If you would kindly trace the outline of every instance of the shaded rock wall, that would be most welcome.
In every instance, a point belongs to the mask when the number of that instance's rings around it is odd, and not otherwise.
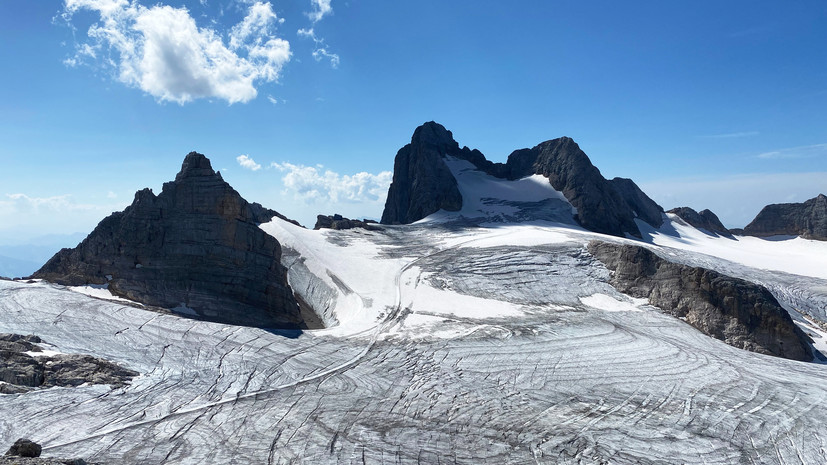
[[[780,235],[788,235],[801,236],[808,239],[827,240],[827,196],[821,194],[816,197],[801,203],[772,204],[763,208],[752,222],[743,229],[744,234],[761,237]]]
[[[171,308],[184,304],[201,317],[225,323],[264,327],[295,328],[302,324],[297,303],[287,283],[284,267],[280,264],[281,247],[277,240],[260,229],[257,224],[270,220],[275,212],[247,202],[213,170],[209,161],[204,155],[192,152],[185,159],[175,181],[164,184],[162,192],[157,196],[149,189],[138,191],[131,206],[104,219],[86,239],[74,249],[63,249],[32,276],[67,285],[106,284],[113,294],[150,305]]]
[[[609,181],[617,191],[635,216],[656,228],[662,226],[663,222],[663,208],[642,191],[631,179],[616,177]]]
[[[462,197],[458,189],[455,178],[442,160],[445,155],[456,155],[461,151],[449,131],[435,123],[426,123],[415,130],[411,142],[400,149],[395,157],[393,178],[389,190],[381,220],[381,224],[407,224],[412,223],[442,209],[449,211],[459,211],[462,206]]]
[[[743,280],[723,275],[712,270],[673,263],[662,259],[646,248],[635,246],[593,241],[588,246],[589,252],[614,272],[610,283],[620,291],[636,297],[648,298],[650,303],[675,316],[681,318],[702,332],[733,346],[752,351],[800,361],[811,361],[813,357],[808,338],[793,322],[790,316],[766,288]]]

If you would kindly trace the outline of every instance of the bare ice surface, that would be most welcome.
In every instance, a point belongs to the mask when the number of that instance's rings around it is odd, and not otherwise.
[[[389,227],[382,231],[308,231],[277,219],[261,227],[284,244],[291,285],[311,305],[324,308],[328,328],[296,334],[199,321],[87,296],[52,284],[0,281],[0,332],[38,335],[64,353],[86,353],[109,360],[141,373],[128,387],[88,386],[44,389],[24,394],[0,396],[0,445],[24,436],[44,445],[44,456],[79,456],[98,463],[181,464],[224,463],[785,463],[827,464],[827,367],[745,352],[708,337],[643,301],[620,294],[608,284],[609,271],[587,253],[584,246],[591,239],[626,241],[588,233],[572,225],[537,222],[495,228],[452,223]],[[776,272],[755,261],[744,263],[703,254],[662,231],[653,231],[652,249],[671,259],[713,267],[765,284],[813,330],[823,323],[827,282],[820,276]],[[784,245],[768,243],[765,256],[770,261]]]

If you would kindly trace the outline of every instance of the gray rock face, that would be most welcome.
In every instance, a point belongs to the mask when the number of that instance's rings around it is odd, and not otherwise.
[[[593,241],[588,246],[589,252],[614,272],[610,283],[620,291],[636,297],[648,298],[650,303],[675,316],[683,319],[702,332],[733,346],[755,352],[801,361],[810,361],[814,359],[806,335],[795,325],[787,312],[764,287],[710,270],[673,263],[662,259],[646,248],[635,246]]]
[[[193,152],[187,155],[175,180],[164,184],[162,192],[156,197],[149,188],[138,191],[131,206],[104,219],[77,248],[62,250],[32,276],[65,285],[106,284],[113,294],[153,306],[172,308],[183,304],[204,318],[225,323],[276,328],[297,328],[303,325],[298,306],[287,283],[285,269],[280,263],[281,247],[277,240],[260,229],[257,224],[270,220],[275,212],[247,202],[213,170],[209,161],[204,155]]]
[[[26,438],[20,438],[10,448],[5,455],[9,456],[30,457],[32,458],[40,456],[42,449],[40,445]]]
[[[744,228],[744,234],[761,237],[780,235],[788,235],[801,236],[808,239],[827,240],[827,196],[821,194],[816,197],[801,203],[772,204],[763,208],[752,222]]]
[[[0,394],[14,394],[27,392],[34,388],[60,386],[78,386],[85,383],[98,384],[107,384],[114,387],[122,386],[139,374],[109,361],[87,355],[65,354],[33,356],[27,352],[42,352],[41,348],[33,343],[43,342],[35,336],[24,336],[13,334],[0,334],[0,380],[7,384],[0,385]]]
[[[462,200],[453,177],[442,160],[446,154],[469,161],[479,169],[495,177],[514,180],[533,174],[540,174],[548,178],[553,188],[563,193],[566,198],[578,211],[576,219],[585,229],[623,237],[627,234],[640,237],[640,232],[633,220],[638,217],[656,227],[662,225],[662,208],[649,198],[629,179],[606,180],[574,141],[566,137],[546,141],[532,148],[513,151],[505,164],[489,162],[479,151],[462,148],[454,141],[450,132],[437,123],[431,122],[417,128],[411,143],[398,152],[394,167],[394,180],[391,186],[381,223],[411,223],[439,210],[458,211],[462,205]]]
[[[375,231],[383,229],[376,225],[376,221],[352,219],[346,218],[339,214],[335,214],[331,216],[323,215],[318,215],[314,230],[322,229],[323,228],[327,229],[342,230],[358,228]]]
[[[731,233],[721,222],[715,213],[707,209],[698,212],[689,207],[680,207],[669,210],[668,213],[674,213],[690,225],[696,228],[704,229],[712,233],[730,237]]]
[[[629,208],[636,217],[657,228],[663,225],[663,208],[642,191],[631,179],[626,178],[615,177],[610,182],[618,192]]]
[[[399,150],[394,161],[394,174],[381,220],[381,224],[406,224],[414,222],[442,209],[449,211],[458,211],[462,205],[462,197],[457,187],[457,183],[450,171],[442,160],[445,155],[457,156],[461,151],[450,132],[437,123],[429,122],[416,129],[410,143]]]

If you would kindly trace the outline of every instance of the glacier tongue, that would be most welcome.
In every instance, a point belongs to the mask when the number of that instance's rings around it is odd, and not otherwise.
[[[827,366],[796,362],[742,351],[703,335],[680,320],[616,291],[608,283],[609,271],[585,252],[585,243],[602,235],[544,222],[486,228],[456,226],[450,223],[389,227],[384,231],[306,231],[278,219],[261,226],[291,251],[288,277],[307,301],[327,304],[329,328],[296,335],[180,318],[89,297],[49,284],[0,281],[0,332],[36,334],[66,353],[87,353],[117,362],[142,374],[127,387],[113,390],[103,386],[46,389],[22,395],[3,396],[0,405],[0,443],[27,436],[44,446],[44,455],[75,456],[102,463],[486,463],[700,463],[826,463],[827,440],[820,433],[827,421]],[[711,261],[714,257],[662,246],[659,253]],[[807,278],[806,291],[823,298],[827,287],[822,279]],[[751,267],[756,276],[787,290],[788,282]],[[743,271],[745,266],[717,259],[720,266]]]

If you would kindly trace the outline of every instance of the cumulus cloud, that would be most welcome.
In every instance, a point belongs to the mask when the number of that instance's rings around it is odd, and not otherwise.
[[[236,159],[240,166],[247,169],[254,171],[261,170],[262,166],[254,161],[254,160],[247,155],[239,155]]]
[[[225,44],[220,31],[207,27],[199,27],[186,8],[177,8],[162,4],[146,7],[133,0],[65,0],[63,17],[69,22],[77,11],[86,10],[97,12],[100,19],[87,30],[90,42],[78,45],[75,55],[64,62],[71,67],[90,59],[114,69],[117,80],[127,85],[138,88],[161,101],[170,101],[182,104],[201,98],[220,98],[230,103],[247,102],[257,96],[256,84],[275,81],[279,78],[282,68],[291,58],[290,43],[274,35],[276,25],[283,21],[274,14],[271,3],[258,1],[251,3],[244,19],[228,31],[229,42]],[[102,52],[108,52],[108,56],[102,57]]]
[[[269,166],[284,173],[282,181],[286,189],[297,197],[310,202],[318,201],[383,203],[392,179],[392,174],[389,170],[376,174],[362,172],[351,175],[343,175],[326,169],[321,165],[312,166],[298,165],[287,163],[273,163]]]

